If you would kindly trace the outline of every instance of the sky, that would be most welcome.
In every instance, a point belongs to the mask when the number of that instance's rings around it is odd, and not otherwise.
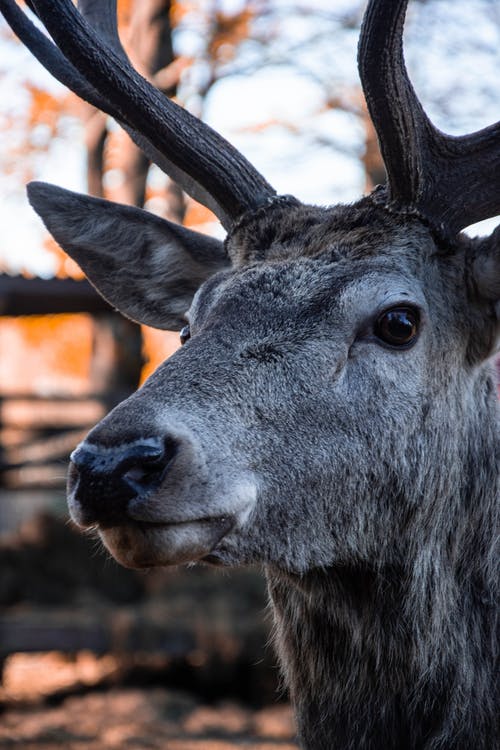
[[[326,90],[330,96],[346,97],[357,84],[356,48],[359,31],[357,25],[363,4],[358,0],[305,0],[293,3],[282,0],[267,0],[274,10],[273,15],[256,23],[256,36],[264,39],[271,31],[275,38],[272,45],[250,41],[242,46],[236,59],[227,64],[224,77],[215,84],[201,106],[197,93],[207,69],[202,63],[194,66],[180,88],[180,96],[191,110],[202,116],[247,156],[279,192],[293,194],[305,201],[324,205],[355,200],[364,190],[364,175],[358,160],[363,148],[363,131],[355,114],[323,108]],[[406,26],[405,51],[412,82],[436,126],[451,134],[467,133],[496,121],[500,115],[500,4],[495,0],[428,0],[424,3],[411,3]],[[52,276],[55,261],[43,248],[44,229],[27,203],[23,184],[28,170],[32,178],[44,180],[85,192],[85,161],[81,126],[77,118],[65,117],[47,151],[37,153],[28,169],[21,156],[6,172],[6,154],[17,146],[21,135],[8,125],[11,120],[25,121],[30,100],[24,85],[25,80],[61,96],[63,91],[22,46],[10,39],[4,24],[0,25],[0,225],[3,231],[0,246],[0,268],[15,274],[24,269],[41,276]],[[177,52],[188,55],[205,53],[204,19],[209,0],[191,4],[194,9],[174,36]],[[48,129],[41,123],[31,133],[32,142],[45,143]],[[243,4],[238,0],[222,0],[224,10],[237,10]],[[352,14],[352,28],[341,31],[339,19]],[[497,219],[472,230],[473,234],[490,232]]]

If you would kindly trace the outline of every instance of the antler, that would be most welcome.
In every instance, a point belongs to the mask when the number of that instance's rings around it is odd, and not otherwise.
[[[358,51],[358,62],[361,80],[369,111],[377,132],[388,177],[388,196],[390,201],[409,209],[416,209],[446,236],[452,237],[467,225],[500,214],[500,122],[471,134],[455,137],[443,133],[434,126],[425,113],[410,82],[404,62],[402,38],[404,22],[408,0],[370,0],[364,16]]]
[[[23,43],[49,72],[58,80],[83,99],[116,119],[148,157],[174,179],[193,197],[212,209],[219,217],[224,225],[229,227],[231,222],[222,209],[206,191],[185,173],[173,164],[162,154],[142,135],[128,125],[123,114],[118,111],[91,86],[53,43],[35,27],[21,11],[14,0],[0,0],[0,7],[6,20]],[[28,5],[36,13],[31,0],[29,0]]]
[[[57,47],[35,28],[12,0],[0,0],[0,10],[21,40],[49,71],[78,95],[117,119],[152,160],[179,183],[188,193],[214,211],[228,230],[244,212],[256,208],[275,196],[275,191],[248,161],[227,141],[205,124],[167,98],[137,73],[130,63],[119,41],[116,17],[116,0],[79,0],[78,11],[69,0],[29,0],[31,5],[56,43]]]

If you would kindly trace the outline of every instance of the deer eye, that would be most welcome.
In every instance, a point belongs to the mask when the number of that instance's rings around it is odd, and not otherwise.
[[[181,345],[184,345],[190,338],[191,336],[189,323],[181,329],[179,334]]]
[[[415,308],[405,307],[397,307],[386,311],[379,316],[374,327],[374,333],[380,340],[389,345],[395,347],[409,347],[416,339],[418,334],[420,317],[418,312]]]

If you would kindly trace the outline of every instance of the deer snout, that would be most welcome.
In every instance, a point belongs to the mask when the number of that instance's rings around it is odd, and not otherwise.
[[[222,541],[232,534],[238,534],[247,522],[257,500],[257,478],[230,461],[231,456],[212,438],[208,450],[200,434],[178,419],[172,419],[170,428],[164,432],[162,437],[132,438],[117,445],[116,434],[119,424],[121,437],[127,432],[117,420],[121,413],[116,411],[108,421],[101,422],[72,454],[68,482],[68,503],[72,519],[83,528],[96,527],[103,543],[119,563],[128,567],[141,568],[162,565],[173,565],[204,559],[222,565],[226,559]]]
[[[145,502],[150,495],[159,488],[178,450],[177,440],[170,438],[151,437],[137,440],[128,444],[110,447],[90,442],[83,442],[72,454],[68,477],[68,500],[71,514],[75,522],[84,527],[98,525],[104,528],[122,524],[132,519],[131,507],[137,508],[138,503]]]

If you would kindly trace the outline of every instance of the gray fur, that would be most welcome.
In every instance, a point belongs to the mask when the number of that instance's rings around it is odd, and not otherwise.
[[[225,243],[233,267],[214,275],[201,286],[189,310],[192,339],[156,371],[139,391],[109,414],[90,434],[84,444],[104,454],[150,435],[175,437],[180,448],[160,488],[128,511],[129,521],[100,533],[109,550],[124,564],[144,566],[204,558],[219,565],[260,564],[265,568],[275,620],[277,649],[296,712],[302,746],[308,750],[465,750],[472,747],[489,750],[496,744],[495,698],[497,573],[494,543],[498,535],[498,406],[491,358],[498,332],[497,301],[491,297],[500,277],[494,238],[472,242],[462,237],[452,246],[440,247],[420,220],[398,217],[366,198],[353,206],[324,209],[294,203],[271,206],[242,221]],[[373,334],[372,325],[380,311],[400,302],[419,305],[423,322],[417,343],[406,351],[387,348]],[[70,495],[75,519],[85,494],[72,485]],[[154,529],[135,528],[134,520],[156,522]],[[196,519],[219,519],[219,526],[202,526]],[[229,530],[220,538],[220,524],[232,518]],[[485,281],[484,264],[494,278]]]
[[[29,200],[57,242],[72,256],[104,298],[133,320],[162,329],[179,330],[185,324],[184,315],[198,287],[214,272],[227,266],[228,261],[221,242],[153,215],[141,209],[79,194],[45,183],[32,182],[28,187]],[[169,301],[168,309],[163,302],[167,297]]]
[[[401,37],[407,0],[373,0],[367,5],[359,50],[360,73],[386,163],[389,184],[353,206],[313,207],[276,193],[240,154],[186,113],[179,112],[126,68],[110,75],[107,52],[78,26],[71,2],[39,2],[40,12],[52,36],[78,68],[63,66],[63,79],[84,95],[122,102],[121,109],[167,166],[174,162],[185,186],[200,185],[231,231],[224,245],[141,212],[36,183],[29,188],[30,200],[56,239],[74,257],[106,299],[132,318],[159,327],[179,328],[189,318],[192,339],[153,374],[141,389],[107,416],[74,452],[67,489],[73,519],[85,527],[96,526],[105,545],[124,566],[145,567],[203,560],[217,565],[260,564],[265,568],[274,615],[277,650],[296,713],[301,744],[307,750],[486,750],[497,748],[498,588],[496,541],[498,537],[499,439],[497,389],[491,360],[498,343],[500,306],[500,233],[473,241],[455,234],[470,222],[498,213],[498,124],[463,137],[449,137],[434,128],[419,105],[404,66]],[[420,316],[419,336],[406,347],[387,346],[376,327],[381,315],[396,306],[411,306]],[[3,3],[12,24],[49,69],[60,71],[61,56],[14,18],[9,2]],[[148,97],[128,97],[127,80]]]

